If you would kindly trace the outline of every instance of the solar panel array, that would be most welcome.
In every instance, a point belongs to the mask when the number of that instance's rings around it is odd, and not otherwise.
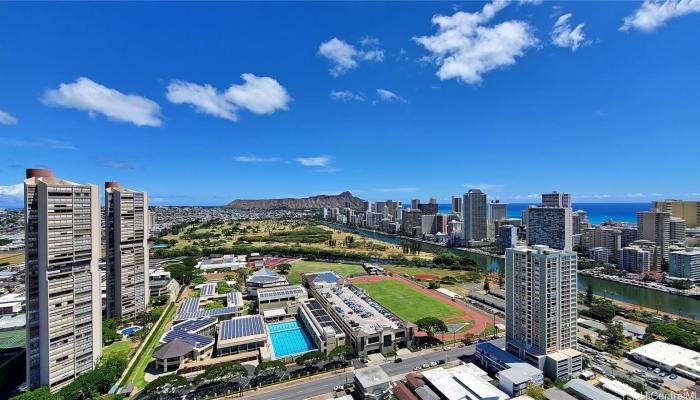
[[[180,313],[185,313],[196,312],[199,308],[199,304],[200,300],[199,296],[194,298],[189,298],[184,301],[180,309]]]
[[[168,343],[176,338],[182,340],[198,348],[210,346],[214,342],[214,338],[210,336],[198,334],[199,331],[208,327],[217,322],[216,318],[202,318],[200,319],[190,320],[174,325],[171,330],[164,335],[161,342]]]
[[[200,296],[211,296],[215,294],[216,294],[216,292],[217,284],[211,283],[207,283],[202,286],[200,290]]]
[[[241,305],[239,301],[239,292],[235,291],[231,291],[227,296],[226,299],[227,305],[228,307],[239,306]]]
[[[215,317],[227,315],[233,315],[240,312],[240,307],[224,307],[222,308],[206,310],[199,310],[192,312],[180,312],[174,317],[174,321],[181,321],[191,319],[206,317]]]
[[[330,327],[337,333],[341,333],[342,331],[335,321],[331,318],[327,312],[320,304],[316,299],[312,298],[306,303],[308,307],[312,313],[314,317],[319,323],[323,327]]]
[[[259,300],[268,300],[278,298],[284,298],[296,296],[302,293],[304,293],[304,289],[300,286],[291,286],[289,287],[282,287],[278,288],[262,289],[257,291],[257,295]]]
[[[265,333],[265,327],[262,316],[258,315],[250,315],[252,316],[247,316],[235,318],[228,320],[222,321],[219,334],[220,336],[220,340],[225,340],[254,335],[260,335]]]
[[[324,281],[328,283],[337,283],[339,279],[337,275],[331,272],[323,272],[316,275]]]

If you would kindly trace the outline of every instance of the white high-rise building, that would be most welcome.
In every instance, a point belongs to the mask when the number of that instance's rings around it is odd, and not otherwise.
[[[98,188],[94,185],[82,185],[54,177],[51,171],[40,169],[27,169],[25,184],[25,252],[26,284],[27,380],[30,389],[46,385],[53,392],[68,384],[78,376],[93,369],[101,356],[102,348],[102,316],[99,259],[101,251],[101,232],[99,196]]]
[[[566,193],[561,193],[554,191],[550,193],[542,194],[542,207],[557,207],[572,208],[571,195]]]
[[[463,237],[465,244],[471,241],[475,241],[482,240],[487,238],[487,196],[480,189],[471,189],[463,195],[462,207]]]
[[[669,238],[672,244],[676,244],[685,245],[686,239],[686,230],[687,226],[686,221],[681,218],[671,217],[670,220],[670,229]]]
[[[691,279],[696,282],[700,282],[700,250],[692,248],[687,248],[687,249],[670,253],[669,268],[669,275],[679,278]]]
[[[572,251],[573,247],[572,237],[573,233],[572,214],[571,208],[567,207],[540,207],[532,206],[527,209],[527,245],[544,245],[556,249],[568,251]]]
[[[506,249],[505,275],[506,285],[506,346],[507,350],[518,355],[526,361],[543,369],[548,376],[555,378],[561,378],[581,370],[581,354],[575,350],[577,346],[576,328],[577,322],[577,253],[553,249],[546,246],[537,245],[528,247],[518,247]]]
[[[148,197],[145,192],[138,192],[123,188],[116,182],[106,182],[105,187],[105,228],[107,259],[106,269],[107,313],[108,318],[117,317],[130,320],[139,314],[146,312],[149,300],[149,257],[147,240],[149,236]]]

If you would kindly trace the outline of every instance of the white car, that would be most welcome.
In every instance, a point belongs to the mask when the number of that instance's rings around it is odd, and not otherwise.
[[[451,350],[451,347],[449,346],[445,346],[444,348],[443,346],[443,351],[447,351]]]
[[[430,364],[431,367],[437,366],[439,364],[435,361],[431,361]]]
[[[413,371],[417,371],[421,370],[421,366],[417,366],[413,368]]]
[[[340,385],[336,386],[334,386],[333,390],[336,392],[343,391],[344,389],[344,387]]]

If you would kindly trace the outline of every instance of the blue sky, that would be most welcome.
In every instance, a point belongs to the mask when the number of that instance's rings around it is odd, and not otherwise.
[[[370,200],[438,197],[441,201],[478,186],[494,198],[523,203],[535,194],[556,189],[573,193],[577,202],[644,201],[660,197],[699,198],[700,106],[700,0],[661,2],[390,3],[28,4],[0,3],[0,206],[20,205],[24,167],[50,167],[62,178],[101,185],[106,180],[118,180],[125,186],[150,192],[153,204],[219,205],[237,198],[295,197],[348,190]]]

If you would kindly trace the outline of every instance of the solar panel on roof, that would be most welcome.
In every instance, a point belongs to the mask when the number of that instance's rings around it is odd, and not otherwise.
[[[213,283],[209,283],[204,285],[203,285],[200,291],[201,296],[210,296],[216,293],[216,289],[217,285]]]
[[[199,308],[200,297],[196,297],[194,298],[190,298],[185,300],[182,305],[180,311],[180,313],[184,313],[193,312],[197,311]]]
[[[264,334],[265,331],[262,316],[257,315],[251,316],[241,317],[223,321],[221,325],[220,335],[220,339],[223,340],[231,339],[241,337]]]

